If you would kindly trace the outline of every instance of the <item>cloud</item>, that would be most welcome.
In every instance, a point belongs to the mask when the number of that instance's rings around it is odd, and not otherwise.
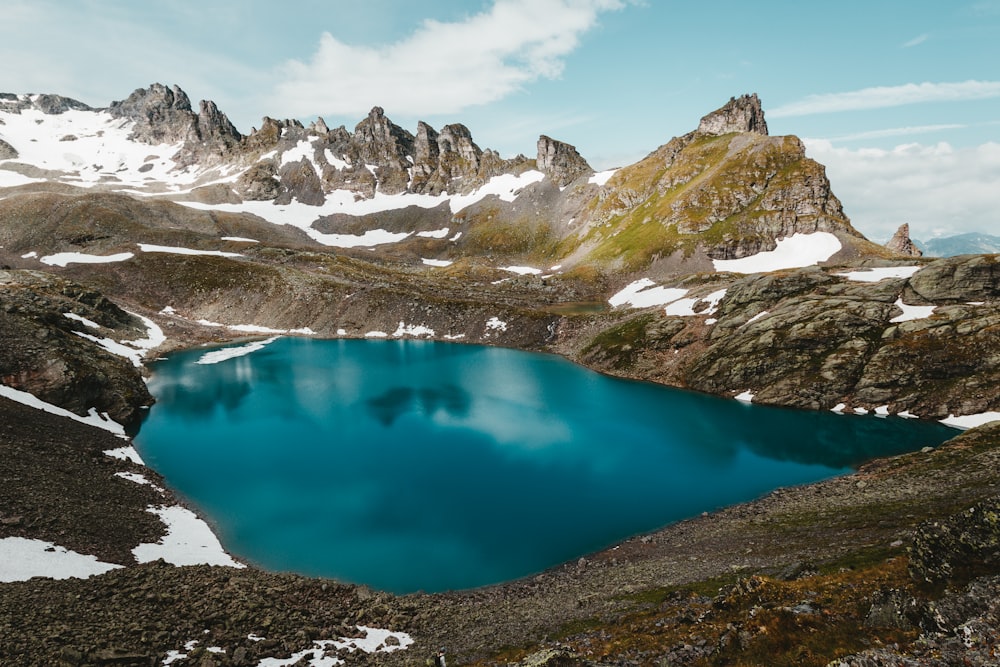
[[[827,113],[892,107],[929,102],[978,100],[1000,97],[1000,81],[980,81],[970,80],[966,82],[905,84],[898,86],[873,87],[849,92],[812,95],[798,101],[778,107],[768,114],[772,117],[788,117]]]
[[[317,51],[309,62],[289,61],[283,69],[283,80],[275,88],[270,105],[281,107],[285,115],[302,116],[319,112],[337,115],[364,115],[374,104],[416,115],[454,113],[467,107],[496,101],[541,78],[555,79],[562,73],[566,57],[578,47],[581,36],[595,26],[600,13],[623,8],[628,0],[497,0],[490,9],[459,22],[424,21],[414,33],[400,42],[377,48],[347,44],[324,32]]]
[[[864,140],[893,137],[907,136],[959,129],[965,129],[969,125],[959,124],[932,124],[934,125],[910,126],[868,131],[839,136],[830,140],[833,141],[847,141]]]
[[[918,36],[902,44],[900,48],[910,48],[918,45],[923,43],[929,39],[929,35],[925,33]]]
[[[807,155],[826,166],[833,190],[857,229],[874,241],[886,241],[901,223],[909,222],[913,238],[923,239],[972,231],[991,232],[1000,220],[1000,189],[995,186],[1000,180],[1000,143],[990,142],[974,147],[957,149],[946,143],[927,145],[915,143],[904,144],[889,150],[867,148],[853,149],[835,147],[830,141],[806,139]]]

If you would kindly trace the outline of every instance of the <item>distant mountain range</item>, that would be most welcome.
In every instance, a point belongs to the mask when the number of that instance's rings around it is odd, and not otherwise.
[[[935,257],[944,257],[968,254],[985,254],[1000,253],[1000,237],[982,233],[972,232],[952,236],[935,238],[925,241],[914,240],[914,242],[926,256]]]

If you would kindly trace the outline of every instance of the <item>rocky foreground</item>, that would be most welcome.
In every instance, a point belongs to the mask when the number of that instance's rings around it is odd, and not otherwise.
[[[778,490],[755,502],[686,521],[522,581],[463,593],[395,596],[318,579],[217,566],[173,567],[162,562],[131,566],[88,579],[37,579],[0,585],[0,660],[11,665],[156,665],[194,639],[199,643],[173,664],[255,665],[265,657],[287,658],[321,640],[357,635],[356,626],[382,627],[410,634],[416,643],[399,652],[349,655],[351,662],[418,664],[444,644],[454,664],[502,664],[525,659],[543,649],[553,664],[817,664],[897,665],[996,664],[1000,582],[1000,425],[972,430],[937,449],[869,464],[853,475],[808,486]],[[150,488],[112,477],[114,472],[135,465],[111,459],[100,452],[121,445],[119,437],[0,399],[5,456],[0,461],[3,533],[43,538],[108,560],[125,562],[130,546],[156,537],[155,518],[138,508],[156,500]]]

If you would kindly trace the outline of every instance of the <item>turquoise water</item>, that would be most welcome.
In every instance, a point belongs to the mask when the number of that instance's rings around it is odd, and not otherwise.
[[[157,400],[135,441],[145,461],[211,520],[227,550],[264,568],[337,578],[399,593],[467,588],[525,576],[671,522],[759,496],[777,487],[804,483],[842,473],[866,459],[936,445],[955,434],[951,428],[915,421],[769,408],[603,376],[553,356],[486,347],[419,341],[371,341],[282,338],[251,354],[210,365],[195,364],[205,350],[183,352],[155,365],[150,388]]]

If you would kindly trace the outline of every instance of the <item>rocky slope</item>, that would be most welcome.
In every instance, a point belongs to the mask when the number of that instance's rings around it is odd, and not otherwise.
[[[906,258],[870,243],[852,228],[822,171],[794,137],[770,137],[757,96],[737,97],[635,165],[597,175],[573,147],[543,135],[534,160],[479,149],[465,125],[400,129],[377,107],[352,130],[268,118],[244,136],[208,101],[195,113],[184,91],[155,85],[101,111],[58,96],[0,96],[0,375],[3,383],[85,416],[93,409],[130,422],[151,402],[136,363],[157,328],[165,334],[160,350],[246,336],[245,325],[326,336],[411,335],[557,352],[601,371],[762,402],[806,408],[911,413],[926,419],[1000,411],[1000,268],[995,254],[932,260]],[[154,473],[103,453],[123,444],[112,434],[0,398],[0,536],[40,539],[128,567],[85,580],[0,583],[0,662],[16,664],[158,664],[193,639],[205,642],[175,664],[250,665],[310,648],[312,640],[348,636],[359,623],[413,633],[415,649],[352,659],[382,663],[418,663],[446,643],[458,663],[510,664],[544,648],[551,664],[824,664],[835,657],[849,664],[989,664],[997,624],[994,504],[998,491],[998,427],[975,428],[941,449],[870,464],[852,476],[772,494],[756,502],[678,524],[520,582],[467,593],[399,598],[317,580],[233,568],[136,565],[131,549],[164,536],[165,529],[146,508],[173,497],[120,475]],[[792,238],[822,244],[823,255],[779,265]],[[762,270],[738,263],[774,254]]]

